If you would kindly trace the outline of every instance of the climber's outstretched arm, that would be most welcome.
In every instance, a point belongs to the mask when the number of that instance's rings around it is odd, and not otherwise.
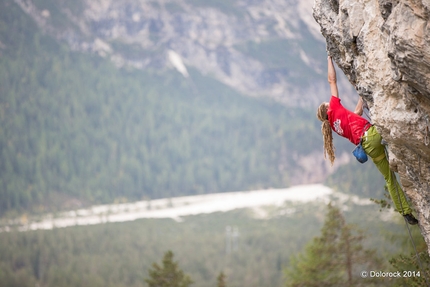
[[[356,107],[354,111],[354,113],[361,116],[363,113],[363,102],[362,97],[359,97],[359,99],[357,103]]]
[[[328,61],[328,81],[330,85],[331,95],[337,97],[339,97],[338,94],[337,82],[336,73],[332,60],[330,56],[329,55],[327,59]]]

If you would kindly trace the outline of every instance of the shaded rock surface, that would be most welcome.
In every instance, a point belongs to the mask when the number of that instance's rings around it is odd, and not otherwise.
[[[360,95],[365,99],[370,107],[373,122],[389,145],[390,165],[400,176],[401,183],[417,213],[420,223],[420,228],[428,246],[430,246],[430,134],[429,112],[430,108],[430,29],[429,25],[430,1],[426,0],[405,1],[401,0],[315,0],[313,10],[314,17],[321,27],[321,32],[326,39],[328,51]]]

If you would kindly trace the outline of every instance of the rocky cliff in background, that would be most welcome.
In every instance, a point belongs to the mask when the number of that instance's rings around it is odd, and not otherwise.
[[[429,0],[415,0],[411,1],[401,0],[369,0],[365,1],[353,0],[346,1],[328,0],[316,0],[313,9],[314,17],[321,27],[321,32],[326,39],[329,52],[361,96],[368,102],[374,123],[384,138],[389,144],[390,164],[400,175],[401,183],[418,213],[421,231],[429,247],[430,245],[430,131],[429,115],[430,107],[430,29],[429,24],[430,4]]]
[[[105,0],[51,1],[14,0],[45,32],[66,43],[76,51],[92,52],[111,59],[119,66],[132,66],[137,68],[159,72],[167,68],[177,68],[184,76],[188,76],[187,69],[197,69],[200,73],[213,77],[246,95],[257,96],[269,96],[289,106],[314,106],[326,97],[325,46],[317,25],[312,17],[312,0],[273,0],[255,1],[249,0],[231,1],[175,0],[151,1]],[[348,86],[346,79],[342,79],[343,91],[348,94],[354,91]]]

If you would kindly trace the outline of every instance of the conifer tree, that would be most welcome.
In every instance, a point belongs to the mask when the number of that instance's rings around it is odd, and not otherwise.
[[[410,228],[410,235],[404,228],[402,234],[388,234],[388,236],[400,244],[399,253],[392,257],[389,261],[393,270],[402,270],[402,277],[398,278],[394,283],[393,286],[406,286],[411,287],[430,286],[430,258],[427,249],[427,245],[423,237],[419,228]],[[398,222],[403,225],[407,224],[402,220]]]
[[[224,273],[222,272],[220,272],[219,276],[217,278],[217,287],[226,287],[225,279],[226,277]]]
[[[303,253],[291,259],[290,265],[285,271],[287,281],[286,287],[317,286],[372,286],[374,280],[370,278],[363,278],[361,272],[368,270],[374,270],[382,262],[377,258],[375,250],[365,250],[362,244],[364,236],[350,225],[346,224],[345,219],[339,209],[329,204],[327,213],[324,224],[321,230],[321,236],[314,238],[306,247]],[[385,283],[383,279],[376,282],[381,286]]]
[[[162,261],[162,266],[160,267],[157,263],[153,263],[152,268],[148,272],[150,277],[145,280],[149,287],[186,287],[190,286],[193,282],[189,276],[185,274],[178,266],[178,262],[173,261],[174,253],[170,250],[166,252]]]

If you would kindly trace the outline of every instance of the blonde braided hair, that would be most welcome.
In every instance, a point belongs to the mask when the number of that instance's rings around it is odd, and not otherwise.
[[[316,116],[322,122],[321,131],[323,135],[324,147],[324,157],[325,159],[328,154],[328,156],[332,166],[333,165],[335,158],[335,148],[333,142],[332,130],[330,124],[328,120],[327,109],[327,103],[322,103],[318,108]]]

